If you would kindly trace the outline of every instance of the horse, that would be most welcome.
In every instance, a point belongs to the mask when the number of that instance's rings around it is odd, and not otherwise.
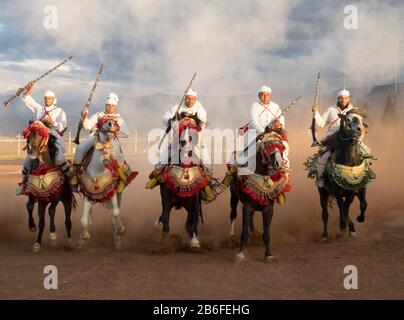
[[[230,214],[231,226],[230,236],[234,234],[234,226],[237,215],[237,205],[240,200],[243,206],[242,223],[242,230],[240,238],[240,247],[235,259],[242,262],[245,258],[244,250],[249,237],[249,231],[255,231],[253,221],[253,216],[256,211],[261,211],[263,219],[263,232],[262,237],[265,247],[265,260],[269,261],[273,259],[270,248],[270,227],[274,211],[274,202],[283,203],[284,197],[284,193],[289,192],[291,188],[289,181],[289,170],[283,163],[282,153],[285,148],[281,141],[288,140],[285,131],[276,129],[278,130],[272,131],[268,130],[257,139],[256,166],[253,174],[238,177],[232,180],[230,187],[231,197],[230,202],[231,210]]]
[[[125,232],[125,228],[120,215],[120,208],[122,191],[118,192],[118,184],[120,178],[118,156],[120,153],[120,146],[117,137],[119,130],[119,126],[115,118],[107,115],[99,119],[97,125],[97,129],[93,136],[88,137],[92,140],[92,146],[88,152],[85,160],[85,164],[80,168],[78,174],[80,191],[83,196],[83,205],[81,217],[81,231],[78,242],[79,249],[92,237],[88,229],[92,219],[92,206],[97,203],[101,203],[107,208],[112,209],[112,216],[113,238],[115,249],[120,250],[122,245],[121,238]],[[137,174],[137,172],[132,172],[126,162],[124,162],[125,173],[130,172],[127,177],[127,183],[130,183]]]
[[[322,241],[327,241],[329,237],[327,225],[328,225],[328,208],[336,200],[339,210],[339,226],[341,235],[345,232],[348,224],[349,234],[352,238],[356,236],[356,232],[354,224],[349,215],[349,210],[355,196],[359,197],[361,214],[357,217],[357,221],[361,223],[365,221],[365,213],[367,208],[366,193],[366,188],[371,179],[375,177],[369,166],[369,159],[362,157],[361,145],[360,141],[366,132],[366,128],[359,110],[353,109],[345,115],[340,115],[340,127],[338,132],[332,137],[327,139],[334,153],[327,163],[325,177],[325,184],[324,188],[318,188],[322,210],[323,230]]]
[[[24,130],[23,135],[26,140],[26,149],[29,157],[34,160],[30,170],[27,185],[24,192],[28,197],[28,201],[26,205],[29,217],[28,222],[29,230],[36,233],[37,229],[33,216],[34,204],[38,201],[38,214],[39,218],[38,227],[39,227],[37,239],[33,246],[33,252],[38,253],[41,249],[42,237],[45,225],[45,212],[49,203],[50,205],[48,212],[50,217],[50,232],[49,239],[53,245],[57,239],[56,229],[54,220],[57,206],[60,201],[63,204],[65,213],[65,225],[67,233],[69,247],[72,247],[71,231],[72,227],[71,218],[71,213],[76,207],[76,201],[70,186],[68,179],[55,164],[55,158],[58,151],[55,145],[56,137],[50,134],[47,127],[39,120],[29,123],[29,126]]]
[[[185,228],[190,238],[190,247],[196,249],[200,248],[200,243],[198,237],[198,228],[199,218],[203,224],[202,201],[204,198],[203,191],[205,187],[209,182],[205,175],[204,167],[200,165],[194,154],[190,141],[193,145],[198,143],[198,134],[201,129],[199,120],[197,116],[189,115],[184,115],[178,124],[178,132],[174,133],[174,140],[172,146],[178,146],[179,163],[175,164],[173,161],[165,167],[161,174],[160,192],[162,207],[162,213],[154,225],[162,228],[163,240],[167,238],[170,230],[169,225],[170,215],[172,208],[179,209],[184,208],[187,212],[187,216]],[[186,154],[190,157],[185,159]]]

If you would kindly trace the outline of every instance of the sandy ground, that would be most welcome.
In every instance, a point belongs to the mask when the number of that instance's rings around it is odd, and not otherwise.
[[[250,299],[404,299],[404,276],[402,272],[404,261],[404,199],[401,184],[404,177],[401,164],[404,159],[403,140],[399,137],[395,143],[391,138],[370,136],[366,139],[378,158],[373,167],[379,178],[368,187],[369,206],[366,223],[356,223],[358,238],[354,240],[348,238],[336,239],[338,223],[336,209],[331,210],[330,228],[331,242],[321,244],[322,222],[318,196],[312,180],[307,179],[302,167],[303,158],[312,153],[309,135],[290,135],[293,188],[283,208],[277,205],[271,229],[271,249],[277,259],[272,263],[263,262],[263,247],[248,247],[248,260],[242,263],[235,262],[236,248],[222,248],[221,243],[229,237],[229,192],[222,194],[218,200],[204,207],[205,226],[200,226],[201,241],[207,249],[202,253],[194,253],[186,249],[189,240],[184,231],[185,211],[172,212],[171,232],[184,243],[177,251],[167,254],[158,253],[161,243],[161,234],[152,228],[153,222],[160,212],[159,190],[145,191],[143,187],[151,166],[143,155],[128,160],[141,173],[126,191],[122,208],[122,216],[127,229],[124,239],[124,249],[119,252],[114,251],[112,243],[111,216],[109,211],[100,207],[94,209],[95,220],[91,228],[92,238],[84,249],[67,250],[65,243],[64,216],[61,205],[57,212],[58,247],[49,247],[47,224],[41,253],[37,254],[31,252],[36,235],[28,231],[25,198],[14,195],[20,167],[9,163],[0,166],[0,298],[6,299]],[[51,264],[57,266],[59,274],[59,289],[48,291],[43,288],[44,267]],[[346,265],[356,265],[359,273],[359,290],[345,290],[343,286],[344,275],[343,270]],[[77,243],[81,204],[73,215],[73,240]],[[225,170],[224,165],[215,168],[215,175],[221,177]],[[351,211],[355,219],[358,213],[358,204],[356,199]],[[261,216],[256,213],[255,222],[259,230],[261,225]],[[240,232],[240,218],[235,231]]]

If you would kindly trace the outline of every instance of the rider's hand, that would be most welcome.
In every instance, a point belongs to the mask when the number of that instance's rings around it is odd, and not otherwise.
[[[89,111],[87,107],[86,107],[81,111],[81,115],[83,119],[87,118],[88,116]]]
[[[28,85],[26,90],[25,91],[24,95],[28,96],[30,95],[34,85],[35,81],[30,81]]]
[[[319,110],[317,105],[313,105],[312,108],[312,112],[314,113],[319,111]]]
[[[42,120],[42,122],[46,125],[50,126],[54,126],[56,125],[52,118],[48,117],[50,116],[45,116]]]

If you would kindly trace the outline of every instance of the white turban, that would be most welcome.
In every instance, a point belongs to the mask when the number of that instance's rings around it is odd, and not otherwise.
[[[348,97],[350,96],[350,92],[348,90],[344,89],[340,90],[338,93],[338,97],[342,96],[346,96]]]
[[[269,87],[265,85],[264,85],[260,87],[258,91],[258,94],[268,92],[268,93],[272,93],[272,89]]]
[[[114,105],[118,105],[119,100],[118,96],[114,93],[110,93],[107,98],[106,100],[106,104]]]
[[[197,97],[197,92],[195,91],[191,88],[189,88],[186,94],[186,96],[192,96]]]
[[[57,100],[54,92],[50,90],[48,90],[44,93],[44,97],[53,97],[54,99],[53,104],[55,105],[57,102]]]

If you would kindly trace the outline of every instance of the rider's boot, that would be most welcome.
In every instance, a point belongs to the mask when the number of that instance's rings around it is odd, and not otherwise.
[[[148,189],[153,189],[160,181],[161,183],[161,176],[160,176],[163,170],[158,168],[155,168],[149,176],[149,181],[146,183],[145,188]]]
[[[117,192],[119,193],[123,192],[124,189],[126,184],[127,184],[127,178],[125,172],[125,170],[123,166],[119,166],[117,171],[118,173],[119,180],[118,185]]]
[[[226,186],[227,187],[229,187],[231,183],[234,178],[234,177],[237,173],[237,167],[233,165],[232,165],[226,174],[225,178],[223,179],[222,184]]]

